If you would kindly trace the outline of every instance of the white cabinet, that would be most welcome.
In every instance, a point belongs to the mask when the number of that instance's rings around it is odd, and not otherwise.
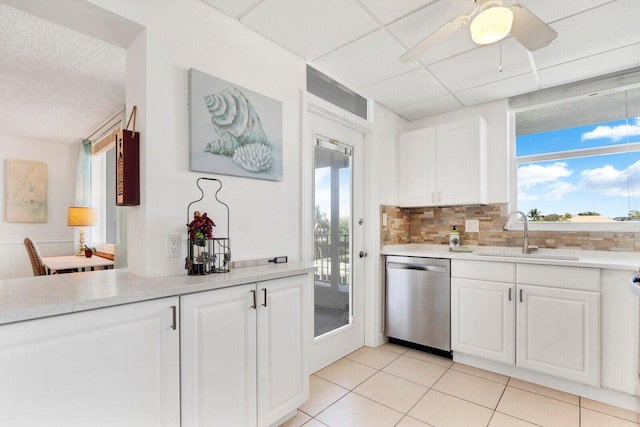
[[[309,342],[307,315],[307,297],[309,286],[309,275],[300,275],[281,279],[188,295],[181,298],[182,320],[181,326],[182,342],[182,424],[188,426],[232,425],[237,426],[270,426],[296,409],[308,396],[307,350]]]
[[[547,374],[596,386],[600,384],[599,317],[599,294],[595,292],[522,285],[518,284],[517,323],[517,350],[516,354],[517,366]]]
[[[512,300],[515,293],[513,284],[467,279],[453,278],[451,283],[452,289],[452,349],[503,363],[514,364],[515,344],[514,326],[515,306]]]
[[[486,122],[480,117],[471,118],[405,133],[399,134],[398,151],[398,167],[399,203],[400,207],[474,204],[487,203],[486,142]]]
[[[255,426],[257,421],[256,332],[256,311],[253,307],[253,296],[255,292],[255,284],[251,284],[181,296],[181,324],[182,426],[230,425],[239,426]]]
[[[436,151],[435,128],[433,127],[399,134],[398,151],[398,185],[399,205],[403,207],[414,206],[429,206],[436,205]]]
[[[178,304],[178,297],[167,298],[4,325],[0,329],[0,400],[2,408],[0,412],[0,426],[86,426],[91,425],[114,426],[178,426],[180,422],[179,367],[179,339],[174,320]]]
[[[590,268],[452,260],[452,349],[456,351],[575,381],[596,386],[600,384],[600,270]]]
[[[513,301],[515,294],[515,264],[509,263],[452,260],[452,278],[451,282],[452,292],[452,350],[461,352],[508,364],[515,364],[515,305]]]

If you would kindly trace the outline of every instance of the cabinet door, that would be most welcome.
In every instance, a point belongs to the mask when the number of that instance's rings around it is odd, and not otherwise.
[[[435,128],[426,128],[400,134],[398,144],[398,167],[399,203],[400,207],[423,206],[433,206],[437,204],[436,193],[436,159]]]
[[[310,285],[308,274],[258,283],[258,418],[258,426],[267,426],[272,424],[293,411],[308,398],[307,348],[310,342],[310,326],[306,320],[307,310],[306,296]]]
[[[437,192],[439,205],[454,205],[487,203],[486,178],[486,123],[480,116],[436,126],[436,150]]]
[[[182,401],[182,426],[255,426],[257,418],[256,404],[256,310],[252,308],[254,301],[255,284],[251,284],[188,295],[181,297]]]
[[[173,328],[173,306],[177,310],[178,298],[174,297],[4,325],[0,327],[0,398],[2,409],[0,413],[0,426],[23,426],[178,426],[180,422],[179,367],[179,335]]]
[[[561,289],[536,286],[517,285],[518,294],[517,315],[517,347],[516,354],[517,366],[587,384],[599,386],[600,380],[599,302],[600,297],[598,292]]]
[[[515,321],[514,285],[505,283],[453,278],[451,283],[452,295],[452,308],[451,312],[452,320],[452,350],[514,365],[515,345],[514,337]]]

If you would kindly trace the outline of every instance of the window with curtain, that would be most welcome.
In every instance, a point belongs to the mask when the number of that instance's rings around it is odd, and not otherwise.
[[[117,216],[115,194],[115,131],[93,145],[92,168],[92,206],[95,207],[98,213],[98,225],[95,226],[93,232],[93,242],[97,244],[116,244],[116,240]]]

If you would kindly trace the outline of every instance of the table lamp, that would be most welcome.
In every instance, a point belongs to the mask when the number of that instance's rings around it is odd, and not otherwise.
[[[96,221],[96,213],[94,208],[86,207],[69,207],[68,212],[68,226],[79,226],[79,251],[75,254],[78,256],[84,256],[85,234],[85,227],[95,225]]]

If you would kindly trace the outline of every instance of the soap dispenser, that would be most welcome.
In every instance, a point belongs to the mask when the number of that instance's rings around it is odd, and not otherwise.
[[[459,232],[456,227],[454,225],[449,235],[449,248],[452,250],[459,247],[461,243],[460,233]]]

